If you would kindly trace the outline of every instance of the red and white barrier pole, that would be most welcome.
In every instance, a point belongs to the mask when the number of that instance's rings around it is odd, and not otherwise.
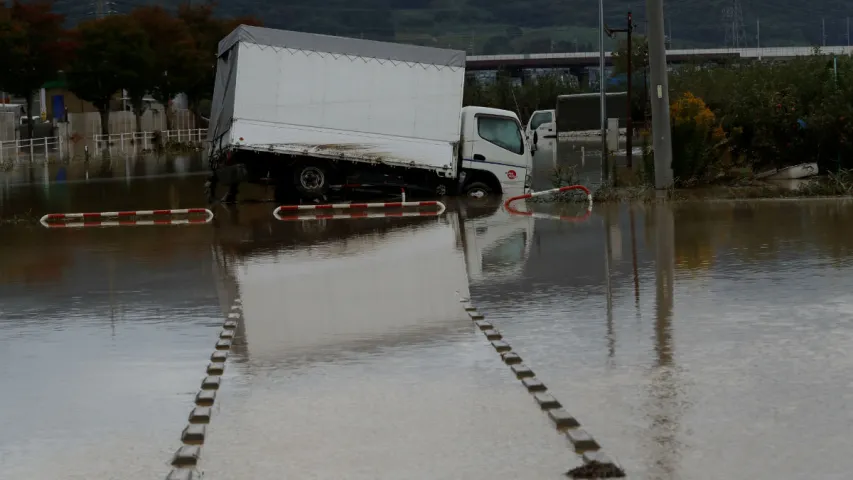
[[[179,225],[202,224],[211,223],[212,217],[196,219],[178,219],[146,220],[96,221],[78,222],[57,222],[53,223],[43,222],[41,224],[47,228],[71,228],[94,227],[134,226],[171,225]]]
[[[308,210],[324,210],[357,209],[361,210],[370,209],[383,209],[417,207],[437,207],[437,211],[423,212],[408,212],[377,214],[372,217],[367,214],[316,215],[305,215],[303,219],[361,218],[389,217],[392,216],[427,216],[440,215],[446,210],[446,206],[442,202],[434,201],[421,201],[417,202],[389,202],[367,203],[328,204],[316,205],[285,205],[277,207],[272,213],[276,218],[283,219],[279,213]]]
[[[517,196],[512,197],[505,201],[504,206],[510,214],[529,216],[536,218],[564,220],[565,221],[582,221],[587,219],[591,214],[593,203],[593,199],[591,191],[587,188],[581,185],[571,185]],[[582,190],[586,195],[588,200],[588,204],[586,212],[583,216],[564,216],[516,210],[511,204],[516,201],[557,193],[565,192],[573,190]]]
[[[352,219],[369,218],[386,218],[417,217],[433,217],[438,216],[444,212],[438,211],[422,211],[420,212],[403,212],[381,213],[372,213],[362,212],[347,214],[327,214],[305,215],[290,215],[284,216],[276,214],[275,219],[283,221],[295,221],[318,220]]]
[[[61,226],[91,226],[138,225],[207,223],[212,220],[214,216],[213,212],[205,208],[193,208],[189,209],[171,209],[103,212],[71,213],[57,213],[44,215],[39,221],[45,227]],[[102,220],[105,219],[118,219],[130,217],[163,216],[188,215],[203,214],[207,217],[202,220],[168,220],[136,221]],[[85,220],[71,224],[61,221],[79,219]]]

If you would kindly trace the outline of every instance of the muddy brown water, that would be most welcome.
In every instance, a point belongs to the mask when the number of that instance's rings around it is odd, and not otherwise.
[[[651,206],[596,206],[588,220],[573,223],[507,215],[498,205],[449,201],[449,211],[441,217],[280,222],[271,217],[272,203],[215,208],[216,220],[206,225],[47,230],[34,222],[0,226],[0,478],[136,479],[165,477],[226,312],[238,296],[244,307],[198,467],[212,478],[558,478],[581,462],[460,308],[458,297],[469,295],[549,389],[634,479],[753,478],[848,478],[851,417],[850,351],[853,346],[853,229],[853,203],[842,201],[722,202]],[[196,207],[203,199],[203,159],[114,159],[110,165],[37,165],[0,173],[0,216],[70,211]],[[577,205],[536,205],[537,211],[581,215]],[[254,188],[245,198],[265,199],[270,192]]]

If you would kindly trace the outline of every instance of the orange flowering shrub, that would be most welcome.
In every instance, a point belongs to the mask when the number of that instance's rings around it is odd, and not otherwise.
[[[670,104],[670,119],[671,123],[673,156],[672,167],[677,183],[682,185],[709,180],[731,167],[731,161],[728,152],[728,137],[714,114],[700,98],[687,91]]]

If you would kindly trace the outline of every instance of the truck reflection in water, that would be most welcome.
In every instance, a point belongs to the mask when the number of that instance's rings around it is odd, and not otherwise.
[[[314,361],[389,345],[438,341],[443,331],[456,329],[467,321],[458,299],[469,296],[468,282],[497,281],[519,274],[529,253],[533,219],[508,215],[497,202],[482,202],[468,206],[458,202],[442,217],[382,218],[294,222],[280,222],[270,217],[268,205],[244,206],[217,216],[216,262],[221,282],[233,297],[238,290],[244,304],[245,324],[240,326],[249,362]]]

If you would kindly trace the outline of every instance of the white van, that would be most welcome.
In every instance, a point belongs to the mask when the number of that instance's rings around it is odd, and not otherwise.
[[[527,125],[525,131],[528,141],[532,142],[534,139],[533,135],[535,132],[539,139],[546,138],[556,138],[557,134],[556,129],[556,110],[553,109],[549,110],[540,110],[533,112]]]

